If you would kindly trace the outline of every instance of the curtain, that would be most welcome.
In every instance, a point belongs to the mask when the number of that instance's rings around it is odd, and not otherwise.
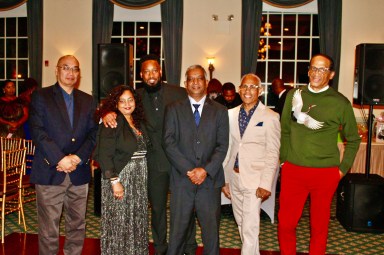
[[[180,85],[181,73],[182,51],[183,18],[183,0],[168,0],[161,4],[162,29],[163,31],[163,47],[165,58],[165,68],[167,80],[168,84]]]
[[[154,6],[161,3],[165,1],[166,0],[110,0],[111,2],[124,8],[138,9],[147,8]],[[183,0],[179,0],[181,1]]]
[[[287,7],[291,8],[303,5],[313,1],[314,0],[262,0],[265,2],[271,5],[273,5],[281,7]]]
[[[31,0],[27,2],[27,15],[28,37],[28,43],[29,65],[29,76],[35,79],[40,87],[42,86],[42,80],[43,46],[43,0]]]
[[[334,65],[335,75],[333,79],[330,83],[335,90],[338,90],[338,85],[340,64],[341,44],[341,33],[342,11],[342,0],[318,0],[318,16],[319,24],[320,46],[320,52],[329,56],[334,60]]]
[[[98,44],[103,43],[110,43],[111,39],[113,23],[114,5],[108,0],[93,0],[93,14],[92,21],[93,19],[92,34],[92,48],[93,58],[92,62],[93,76],[92,78],[93,82],[93,93],[94,98],[98,100],[99,98],[98,69]]]
[[[248,73],[256,73],[257,58],[260,38],[260,29],[262,18],[262,0],[242,0],[242,11],[241,44],[241,76]]]
[[[28,0],[0,0],[0,11],[4,11],[12,9],[17,7],[21,5],[27,1]]]

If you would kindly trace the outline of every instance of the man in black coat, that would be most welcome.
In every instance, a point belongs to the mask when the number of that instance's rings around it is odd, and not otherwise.
[[[163,144],[166,154],[172,165],[170,186],[171,190],[171,219],[170,240],[167,255],[182,255],[188,236],[188,228],[195,219],[195,211],[202,230],[202,239],[204,247],[204,254],[219,255],[219,230],[221,199],[221,188],[224,184],[224,173],[222,164],[227,152],[229,141],[229,125],[227,108],[208,98],[206,94],[208,81],[206,71],[199,64],[187,68],[185,85],[189,97],[173,103],[167,106],[164,121],[164,129]]]
[[[168,245],[167,241],[167,199],[168,195],[171,166],[166,156],[161,144],[163,133],[163,124],[165,107],[170,103],[178,100],[187,98],[187,94],[184,88],[164,83],[161,81],[162,71],[160,65],[159,57],[155,55],[146,55],[141,58],[140,63],[141,70],[140,75],[143,80],[143,88],[138,89],[137,93],[141,95],[146,119],[146,129],[150,138],[152,145],[148,150],[147,158],[148,162],[148,189],[149,199],[151,206],[151,219],[152,235],[156,254],[166,254]],[[197,244],[195,238],[195,224],[191,223],[189,230],[188,244],[185,248],[184,253],[189,254],[195,254]],[[105,126],[116,127],[115,114],[111,113],[102,118]]]
[[[284,81],[283,80],[279,78],[275,78],[272,82],[271,86],[274,94],[279,97],[278,101],[274,109],[273,110],[278,113],[279,113],[281,119],[281,116],[285,102],[288,91],[292,88],[284,85]]]

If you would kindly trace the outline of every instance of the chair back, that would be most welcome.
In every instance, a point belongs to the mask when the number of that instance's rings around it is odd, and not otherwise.
[[[22,185],[22,177],[25,170],[26,148],[21,148],[23,149],[19,149],[2,151],[1,158],[2,165],[1,169],[2,179],[1,185],[3,186],[3,192],[5,195],[9,195],[9,192],[15,188],[20,189]]]
[[[19,138],[12,138],[0,137],[0,152],[12,150],[19,149],[25,147],[24,140],[25,139]]]
[[[26,149],[26,168],[27,174],[32,167],[32,164],[35,152],[35,146],[32,140],[24,140],[25,145]]]

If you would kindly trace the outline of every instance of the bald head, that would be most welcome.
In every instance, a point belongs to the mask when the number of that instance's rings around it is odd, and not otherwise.
[[[273,80],[271,85],[272,87],[273,93],[277,95],[278,95],[285,89],[284,82],[282,79],[278,78],[277,78]]]

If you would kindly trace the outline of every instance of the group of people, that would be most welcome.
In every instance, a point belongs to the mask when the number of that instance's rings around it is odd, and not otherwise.
[[[276,170],[281,162],[282,170],[278,232],[281,254],[296,254],[296,239],[295,230],[307,197],[311,197],[311,231],[310,254],[325,254],[331,199],[339,181],[352,165],[360,140],[351,104],[347,99],[327,84],[334,75],[332,58],[319,54],[311,59],[308,74],[310,81],[309,86],[288,91],[281,117],[258,100],[263,90],[260,79],[254,74],[247,74],[242,77],[239,89],[241,104],[230,109],[207,96],[208,81],[206,72],[201,65],[192,65],[186,70],[184,88],[163,83],[161,79],[162,73],[158,56],[146,55],[140,60],[140,75],[143,81],[143,88],[137,90],[125,85],[115,87],[97,110],[93,98],[76,88],[80,75],[80,64],[74,56],[64,56],[59,59],[56,69],[57,84],[39,90],[33,94],[30,115],[30,125],[36,148],[31,181],[36,184],[39,232],[39,254],[58,254],[59,221],[63,205],[66,210],[66,239],[64,247],[64,254],[81,254],[85,231],[85,215],[91,153],[100,166],[103,174],[102,187],[101,246],[102,254],[148,254],[148,204],[150,204],[152,235],[156,254],[196,254],[196,217],[201,228],[204,254],[219,254],[219,239],[221,191],[231,200],[242,243],[242,254],[259,254],[260,204],[271,195],[271,188]],[[348,143],[341,164],[337,145],[337,136],[340,126]],[[170,234],[167,242],[167,201],[170,189]],[[99,118],[103,123],[98,126]]]

